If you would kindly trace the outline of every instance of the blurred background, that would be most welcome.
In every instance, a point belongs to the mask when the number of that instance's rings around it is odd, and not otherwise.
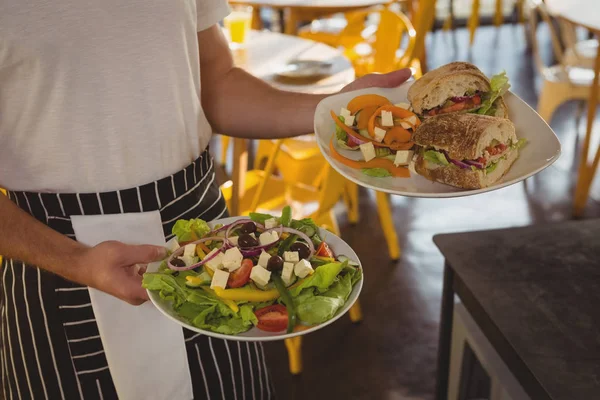
[[[234,13],[223,23],[238,65],[276,86],[300,92],[321,93],[335,92],[358,76],[373,72],[386,72],[410,66],[416,78],[431,69],[456,60],[472,62],[489,76],[506,70],[514,92],[542,115],[555,131],[562,143],[562,154],[558,161],[540,174],[508,188],[472,197],[449,199],[421,199],[390,196],[355,186],[330,169],[311,136],[280,141],[246,141],[215,135],[210,149],[221,164],[219,177],[232,214],[245,214],[254,210],[278,210],[288,203],[293,206],[295,217],[310,216],[339,235],[355,249],[365,268],[365,285],[360,298],[360,307],[330,326],[299,341],[267,343],[268,360],[280,399],[430,399],[434,397],[436,363],[444,260],[432,241],[434,234],[528,225],[600,216],[600,178],[588,172],[596,168],[591,161],[598,146],[597,123],[588,131],[587,117],[598,44],[593,31],[560,17],[544,1],[492,0],[385,1],[381,0],[231,0]],[[470,381],[489,389],[489,371]],[[489,398],[483,395],[463,398]]]

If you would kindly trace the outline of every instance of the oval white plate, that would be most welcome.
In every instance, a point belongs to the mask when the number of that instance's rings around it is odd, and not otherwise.
[[[164,314],[167,318],[188,329],[209,336],[217,338],[238,341],[272,341],[281,340],[314,332],[334,322],[347,312],[356,301],[362,289],[364,277],[362,277],[354,286],[352,291],[345,304],[330,320],[302,331],[290,333],[276,333],[266,332],[254,327],[246,332],[236,335],[227,335],[201,329],[191,325],[178,315],[172,308],[171,303],[161,298],[158,292],[147,290],[151,301],[160,312]],[[335,254],[344,255],[357,262],[362,270],[362,266],[355,252],[340,238],[330,232],[320,228],[319,232],[322,239],[326,241]],[[241,217],[230,217],[209,222],[209,226],[213,227],[217,224],[228,224],[240,218]],[[148,272],[155,272],[158,267],[159,263],[155,263],[148,266]],[[151,270],[154,265],[155,269]]]
[[[393,194],[412,197],[441,198],[468,196],[496,190],[522,181],[542,171],[557,160],[561,152],[560,142],[551,128],[528,104],[509,91],[504,97],[508,106],[510,119],[515,125],[517,137],[527,139],[527,145],[520,150],[519,157],[503,178],[490,187],[473,190],[461,189],[428,180],[411,170],[411,178],[398,178],[392,177],[380,178],[370,177],[364,174],[360,170],[349,167],[333,159],[329,147],[330,141],[335,134],[335,124],[330,115],[332,109],[338,116],[341,108],[346,106],[351,99],[361,94],[378,94],[384,96],[394,103],[408,102],[407,95],[408,89],[413,81],[404,84],[397,88],[389,89],[374,88],[344,93],[328,97],[319,103],[315,112],[314,128],[318,144],[325,157],[332,167],[345,177],[361,186]],[[357,160],[363,159],[361,152],[336,148],[341,155]]]

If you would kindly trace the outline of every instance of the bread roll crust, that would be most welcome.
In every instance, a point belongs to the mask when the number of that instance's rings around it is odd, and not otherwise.
[[[449,157],[456,160],[474,160],[480,157],[493,138],[502,143],[508,143],[509,139],[513,141],[517,140],[513,123],[509,120],[504,118],[473,114],[446,114],[426,119],[416,130],[412,139],[418,145],[425,148],[430,147],[446,151]]]

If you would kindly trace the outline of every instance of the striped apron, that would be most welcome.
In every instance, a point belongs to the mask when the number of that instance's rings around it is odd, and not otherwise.
[[[2,284],[0,288],[0,378],[2,382],[2,393],[5,399],[117,399],[116,394],[87,288],[14,259],[4,259],[2,265]],[[91,215],[149,211],[159,210],[166,239],[170,239],[172,226],[179,219],[201,218],[211,220],[227,216],[226,205],[215,179],[213,160],[207,148],[199,158],[182,170],[168,177],[141,186],[113,192],[57,194],[7,191],[9,198],[25,211],[57,231],[71,238],[75,237],[70,219],[70,215]],[[262,346],[256,343],[226,341],[209,337],[184,329],[185,346],[192,380],[194,399],[272,399],[274,393]],[[155,367],[160,368],[160,359]]]

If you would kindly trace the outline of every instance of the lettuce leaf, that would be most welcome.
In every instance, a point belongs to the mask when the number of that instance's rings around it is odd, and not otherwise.
[[[192,219],[188,220],[178,220],[175,224],[172,229],[172,233],[177,236],[177,239],[179,243],[187,241],[191,241],[199,239],[211,231],[210,227],[208,225],[204,220],[198,219]]]
[[[337,140],[346,143],[347,139],[347,133],[340,127],[336,124],[335,131]],[[345,123],[345,118],[342,116],[338,116],[338,119],[343,123]]]
[[[303,290],[300,295],[294,299],[296,305],[298,317],[302,323],[309,324],[316,324],[321,323],[333,317],[338,310],[342,308],[350,295],[354,284],[359,280],[361,275],[360,271],[356,268],[346,266],[342,269],[345,274],[336,276],[330,288],[323,293],[319,294],[317,289],[311,287]],[[315,273],[319,270],[320,266]]]
[[[426,160],[433,163],[443,165],[449,165],[449,162],[444,154],[440,152],[433,150],[428,150],[424,152],[424,156],[425,160]]]
[[[250,212],[249,215],[250,219],[255,222],[262,224],[264,224],[266,220],[273,218],[277,218],[269,214]]]
[[[482,104],[478,111],[478,114],[483,115],[494,115],[496,110],[493,106],[497,99],[502,96],[508,91],[510,87],[509,80],[507,76],[505,70],[501,73],[493,76],[490,81],[491,90],[490,91],[482,103]]]
[[[326,292],[335,280],[338,275],[347,264],[347,261],[342,263],[336,262],[323,265],[317,268],[312,275],[307,278],[298,285],[290,290],[292,297],[298,296],[303,289],[315,287],[320,292]]]
[[[526,145],[527,141],[525,138],[521,138],[515,143],[513,143],[511,147],[518,149],[520,149],[524,147]]]
[[[142,286],[147,289],[159,292],[160,297],[172,303],[177,315],[196,327],[224,334],[235,334],[244,332],[257,323],[257,319],[253,312],[253,305],[245,304],[240,306],[240,310],[236,313],[212,293],[199,289],[188,288],[185,284],[185,277],[191,275],[198,275],[192,271],[184,271],[175,276],[162,273],[144,273]]]
[[[498,162],[491,164],[490,165],[486,167],[486,174],[490,174],[491,173],[497,168],[498,164]]]
[[[393,175],[387,170],[383,168],[362,168],[361,170],[365,175],[373,177],[388,177]]]

